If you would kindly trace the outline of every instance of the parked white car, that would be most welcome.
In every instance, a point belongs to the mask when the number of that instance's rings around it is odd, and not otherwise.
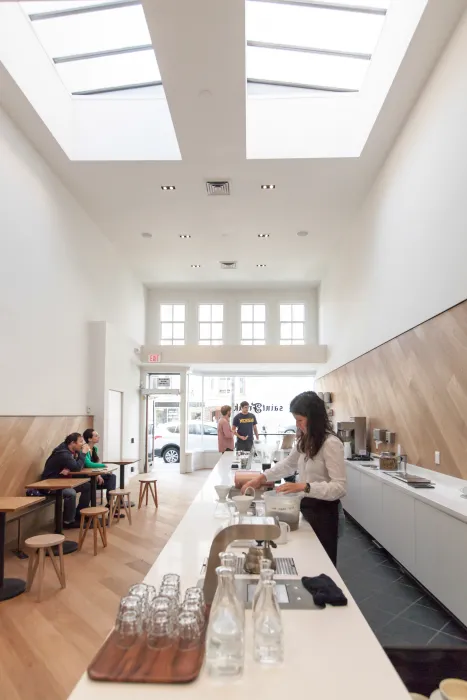
[[[177,463],[180,459],[180,422],[173,422],[155,427],[154,446],[154,456],[163,458],[164,462],[169,463]],[[218,446],[217,431],[217,423],[212,422],[190,421],[188,424],[188,449],[202,449],[217,450]]]

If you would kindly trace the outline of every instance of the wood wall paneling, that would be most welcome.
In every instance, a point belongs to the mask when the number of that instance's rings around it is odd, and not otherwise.
[[[93,417],[86,415],[80,416],[0,416],[0,496],[25,496],[24,486],[38,479],[48,456],[54,448],[62,442],[67,435],[73,432],[82,432],[88,427],[93,427]],[[27,537],[30,532],[37,534],[37,528],[46,524],[53,516],[53,508],[48,508],[25,518],[24,536]],[[8,527],[7,540],[12,541],[16,536],[16,522]]]
[[[368,417],[369,441],[374,428],[382,428],[396,432],[396,445],[391,448],[395,450],[399,443],[409,462],[453,476],[467,479],[467,300],[441,314],[317,380],[317,391],[332,391],[335,421],[345,420],[352,416],[364,416]],[[436,450],[441,452],[441,465],[434,465],[434,455]],[[371,442],[372,451],[376,451],[375,444]]]

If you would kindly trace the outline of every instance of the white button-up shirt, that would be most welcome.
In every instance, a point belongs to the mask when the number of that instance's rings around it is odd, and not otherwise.
[[[310,483],[310,491],[308,497],[329,501],[338,500],[346,494],[346,470],[344,456],[343,444],[339,438],[331,433],[324,442],[320,450],[313,459],[308,459],[294,447],[289,456],[284,459],[265,472],[266,477],[268,482],[276,481],[282,478],[293,475],[298,471],[298,481]]]

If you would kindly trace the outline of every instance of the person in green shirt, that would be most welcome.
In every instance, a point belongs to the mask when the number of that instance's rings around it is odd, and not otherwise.
[[[98,450],[97,446],[99,442],[100,437],[96,430],[89,428],[84,431],[83,436],[85,443],[89,448],[85,455],[84,468],[106,469],[106,465],[99,462]],[[114,473],[100,475],[97,479],[98,485],[106,489],[107,502],[107,506],[109,506],[109,491],[116,489],[116,483],[117,479]]]

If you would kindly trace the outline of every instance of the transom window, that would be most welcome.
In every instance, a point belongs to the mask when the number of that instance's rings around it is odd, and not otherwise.
[[[22,2],[21,5],[29,17],[36,35],[55,67],[67,90],[73,95],[88,95],[161,85],[161,78],[142,5],[138,0],[85,0],[69,1],[69,0]]]
[[[303,345],[305,342],[304,325],[305,327],[305,308],[304,304],[280,304],[280,345]]]
[[[199,345],[223,345],[223,304],[201,304],[199,308],[198,316],[199,320]]]
[[[265,316],[266,312],[264,304],[241,304],[241,345],[265,345]]]
[[[321,0],[317,3],[313,0],[246,0],[246,43],[247,82],[272,86],[336,92],[356,92],[360,90],[382,30],[390,0]]]
[[[160,309],[161,345],[185,345],[185,304],[161,304]]]

